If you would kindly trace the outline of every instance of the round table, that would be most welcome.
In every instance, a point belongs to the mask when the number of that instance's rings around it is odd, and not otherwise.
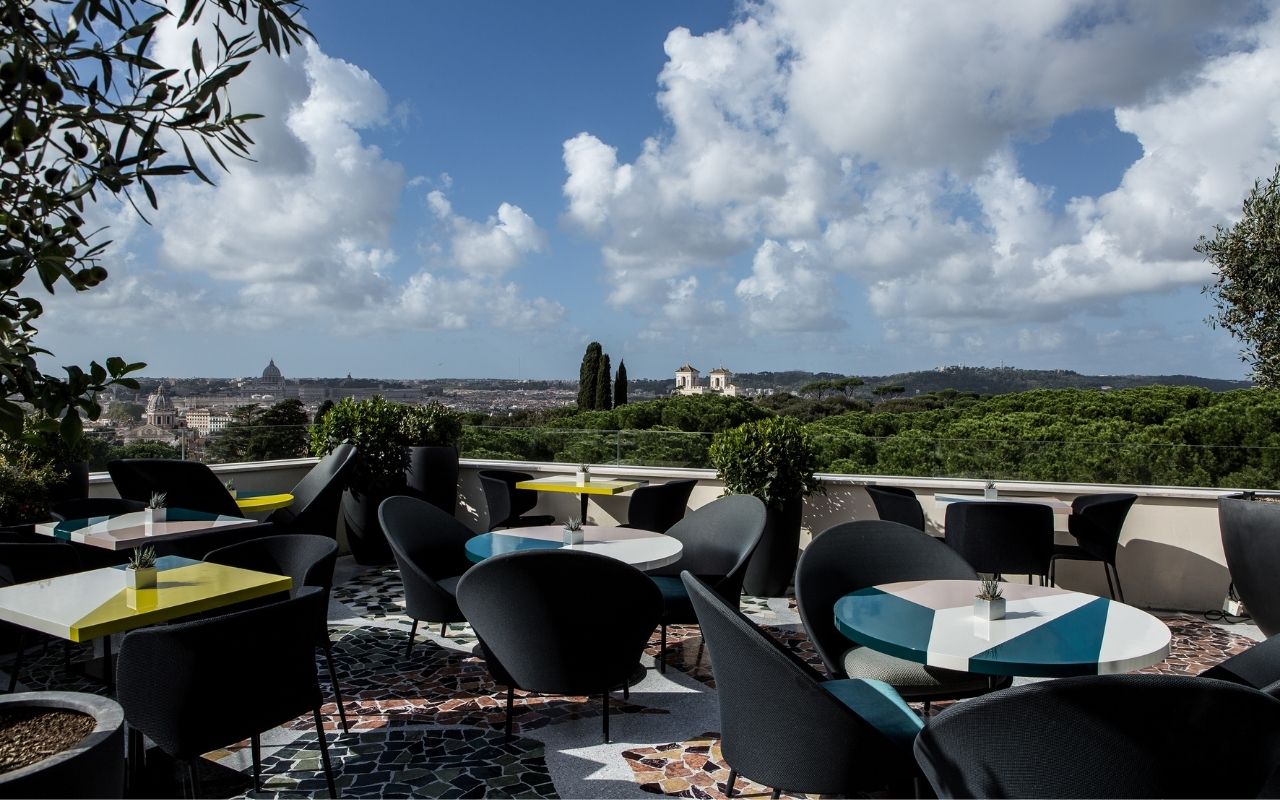
[[[610,556],[644,571],[679,561],[683,546],[678,539],[655,532],[610,526],[583,526],[587,541],[578,545],[563,544],[564,529],[562,525],[514,528],[477,535],[466,542],[465,548],[468,559],[478,562],[495,555],[533,549],[559,549],[578,550]]]
[[[874,586],[843,596],[834,607],[836,627],[853,641],[891,655],[931,666],[981,674],[1041,677],[1124,673],[1161,662],[1170,651],[1170,629],[1159,619],[1139,609],[1112,600],[1053,587],[1001,583],[1007,606],[1005,618],[988,622],[975,616],[973,606],[980,582],[967,580],[908,581]]]
[[[294,503],[294,495],[290,493],[266,493],[238,492],[235,497],[235,501],[239,509],[245,513],[260,513],[288,507]]]

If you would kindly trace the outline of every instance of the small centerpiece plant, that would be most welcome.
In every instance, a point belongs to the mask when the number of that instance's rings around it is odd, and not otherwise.
[[[578,486],[586,486],[590,481],[590,466],[584,463],[579,465],[576,474],[576,482]]]
[[[224,481],[224,486],[232,498],[236,499],[238,495],[234,479],[228,479]]]
[[[166,519],[166,502],[167,494],[163,492],[152,492],[149,500],[144,510],[144,518],[147,523],[164,522]]]
[[[1005,615],[1005,607],[1006,603],[1000,582],[992,578],[985,578],[980,581],[979,591],[976,596],[974,608],[975,616],[981,619],[992,620],[1002,619]]]
[[[585,532],[583,529],[582,521],[575,517],[570,517],[565,524],[564,529],[564,543],[567,545],[576,545],[585,543]]]
[[[984,489],[984,498],[989,499],[995,499],[998,497],[996,483],[990,480],[986,482]]]
[[[157,581],[156,553],[154,547],[148,545],[136,548],[131,552],[126,573],[126,584],[128,588],[134,589],[155,588]]]

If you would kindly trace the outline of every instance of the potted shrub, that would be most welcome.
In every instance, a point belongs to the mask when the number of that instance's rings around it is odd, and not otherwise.
[[[45,691],[0,696],[0,739],[13,745],[4,749],[11,760],[9,771],[0,772],[0,797],[122,797],[124,774],[123,712],[118,703],[111,699],[86,693]],[[53,741],[45,738],[59,730],[66,732]],[[76,717],[89,717],[87,722],[80,722]]]
[[[792,417],[774,417],[751,422],[715,435],[709,453],[710,459],[729,493],[750,494],[762,500],[766,505],[768,517],[764,534],[749,563],[744,584],[746,593],[757,596],[782,596],[791,582],[798,554],[800,529],[803,513],[803,498],[820,489],[822,484],[815,478],[816,453],[801,423]]]
[[[392,556],[377,517],[377,508],[383,500],[391,495],[416,493],[452,512],[457,492],[457,444],[461,430],[460,416],[438,403],[414,406],[390,402],[376,396],[359,402],[347,397],[334,405],[312,429],[312,453],[322,457],[342,442],[354,445],[358,452],[342,502],[344,520],[352,555],[361,564],[381,564],[391,562]],[[410,489],[410,474],[418,488]],[[444,449],[415,451],[419,447]],[[418,469],[413,468],[416,455]]]
[[[563,541],[565,545],[579,545],[585,543],[585,534],[582,521],[575,517],[569,517],[564,526]]]
[[[1276,587],[1276,576],[1280,571],[1280,495],[1247,492],[1219,497],[1218,501],[1220,528],[1224,553],[1232,582],[1247,611],[1264,634],[1270,636],[1280,633],[1280,591]]]
[[[62,475],[50,463],[23,447],[4,447],[0,452],[0,524],[7,526],[22,526],[48,519],[51,491]]]

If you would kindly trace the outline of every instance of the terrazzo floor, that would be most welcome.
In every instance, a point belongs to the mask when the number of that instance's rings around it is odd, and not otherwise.
[[[321,708],[339,789],[345,797],[495,797],[723,798],[728,772],[717,741],[718,715],[713,677],[696,626],[672,626],[668,632],[668,669],[664,675],[654,668],[658,634],[649,642],[644,679],[631,687],[629,700],[615,692],[611,708],[611,744],[601,743],[600,699],[516,694],[515,736],[504,737],[505,688],[492,682],[482,660],[471,654],[477,641],[467,625],[420,627],[411,659],[403,653],[411,622],[403,613],[403,594],[395,568],[366,568],[341,559],[330,608],[330,636],[351,732],[343,734],[333,702]],[[248,742],[207,755],[201,773],[204,794],[211,797],[237,796],[295,798],[327,796],[314,725],[309,715],[263,734],[263,790],[252,792]],[[1250,625],[1217,625],[1191,614],[1165,617],[1173,633],[1172,653],[1165,662],[1143,671],[1193,675],[1250,646],[1259,633]],[[742,610],[821,671],[821,664],[804,634],[792,598],[744,598]],[[61,647],[53,647],[22,670],[24,688],[105,692],[103,685],[64,670]],[[769,789],[739,778],[735,797],[768,797]],[[322,690],[332,698],[327,671],[321,669]],[[90,658],[88,647],[76,650],[74,661]]]

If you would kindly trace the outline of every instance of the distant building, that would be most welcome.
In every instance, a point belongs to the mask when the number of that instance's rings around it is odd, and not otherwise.
[[[270,359],[260,378],[244,387],[255,394],[268,394],[277,399],[283,399],[286,395],[286,383],[279,368],[274,364],[274,360]]]
[[[129,430],[123,437],[124,441],[141,441],[146,440],[172,442],[177,441],[181,436],[177,414],[173,403],[162,382],[148,398],[145,409],[144,422],[141,426]]]
[[[683,395],[720,394],[727,396],[738,396],[739,392],[738,388],[730,382],[734,374],[722,366],[712,371],[709,375],[709,385],[701,385],[700,380],[700,371],[687,363],[679,368],[675,374],[675,385],[673,393]]]
[[[187,427],[197,431],[204,437],[225,430],[232,420],[230,414],[214,411],[208,407],[203,408],[194,408],[188,411],[185,416]]]

